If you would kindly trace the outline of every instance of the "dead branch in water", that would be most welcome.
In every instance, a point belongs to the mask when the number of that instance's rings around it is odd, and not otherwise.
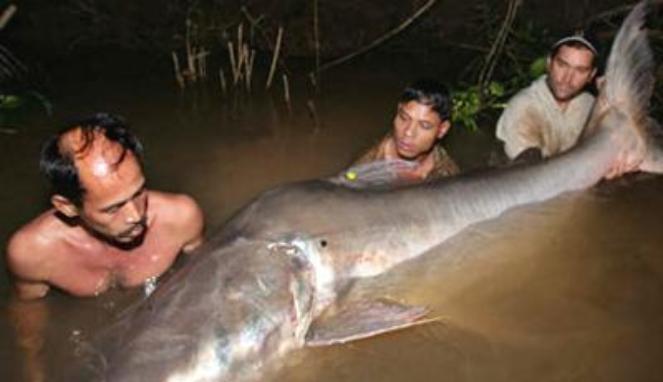
[[[274,53],[270,67],[270,69],[267,80],[265,88],[268,89],[270,88],[273,78],[273,77],[279,57],[281,44],[282,40],[283,30],[283,26],[279,26]]]
[[[283,81],[284,93],[284,97],[286,104],[287,109],[289,114],[293,113],[292,112],[291,100],[290,93],[288,77],[285,73],[282,76]]]
[[[246,6],[242,6],[241,9],[242,14],[244,15],[251,25],[251,27],[259,32],[266,45],[270,50],[275,51],[275,45],[272,45],[272,38],[268,37],[266,31],[259,24],[264,16],[255,17],[251,14]],[[278,63],[280,67],[283,72],[290,73],[281,55],[279,55],[277,64]]]
[[[437,0],[430,0],[425,4],[412,15],[397,27],[365,46],[354,52],[326,63],[319,67],[318,72],[321,72],[328,69],[346,62],[373,49],[404,30],[405,29],[435,4]]]
[[[175,51],[172,51],[171,54],[173,63],[175,78],[177,83],[182,91],[185,87],[185,81],[180,67],[179,60]]]
[[[201,80],[206,80],[207,76],[207,57],[209,53],[206,49],[202,48],[196,55],[195,60],[197,64],[197,77]]]
[[[233,83],[236,84],[238,80],[239,74],[239,70],[237,62],[235,58],[234,47],[234,45],[232,41],[228,41],[227,46],[228,53],[231,66],[232,75],[233,79]]]
[[[251,88],[251,84],[255,55],[255,49],[251,49],[249,54],[249,48],[246,43],[244,46],[244,53],[246,65],[245,66],[245,82],[247,90],[250,92]]]
[[[228,95],[227,94],[227,85],[224,72],[222,67],[220,67],[219,70],[219,75],[220,85],[224,96]]]

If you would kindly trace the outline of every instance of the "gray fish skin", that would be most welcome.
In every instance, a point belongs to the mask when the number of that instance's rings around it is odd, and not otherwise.
[[[217,250],[200,254],[183,268],[175,277],[159,287],[144,304],[105,334],[88,356],[93,358],[95,379],[110,381],[220,381],[251,380],[265,362],[291,348],[303,345],[304,331],[310,324],[315,282],[314,275],[305,256],[296,247],[280,248],[270,248],[270,243],[238,239]]]
[[[280,187],[262,194],[235,217],[172,279],[160,286],[147,302],[106,335],[113,341],[97,343],[98,379],[112,381],[236,381],[261,379],[266,366],[292,349],[304,346],[313,321],[336,300],[336,292],[352,279],[377,275],[402,262],[420,255],[471,225],[498,216],[512,207],[543,201],[565,192],[585,189],[597,183],[624,153],[641,156],[641,169],[659,172],[663,169],[659,152],[652,154],[646,130],[651,123],[646,116],[646,107],[653,85],[653,61],[642,26],[647,4],[641,3],[628,16],[615,40],[606,73],[606,81],[583,141],[571,151],[536,165],[455,178],[397,190],[355,189],[324,180],[305,182]]]

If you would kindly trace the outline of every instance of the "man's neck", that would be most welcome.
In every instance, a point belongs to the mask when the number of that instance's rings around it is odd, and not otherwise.
[[[570,100],[562,101],[559,100],[555,98],[555,101],[559,109],[563,112],[565,112],[567,109],[570,102]]]
[[[417,157],[412,160],[416,162],[417,162],[419,166],[422,166],[426,164],[433,163],[434,161],[434,155],[433,151],[435,147],[433,146],[429,151],[421,154]]]

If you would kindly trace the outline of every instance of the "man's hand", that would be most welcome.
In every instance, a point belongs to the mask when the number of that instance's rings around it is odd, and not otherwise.
[[[513,159],[513,164],[530,164],[534,163],[539,162],[543,159],[543,155],[540,149],[536,147],[531,147],[526,149],[517,155],[517,157]]]
[[[638,171],[643,159],[642,155],[635,155],[628,152],[624,151],[619,154],[617,160],[613,164],[604,177],[606,179],[613,179],[621,176],[627,173],[632,172]]]
[[[617,136],[613,138],[615,146],[621,148],[617,156],[604,176],[605,179],[612,179],[623,175],[630,172],[638,171],[645,158],[647,155],[647,143],[643,137],[637,133],[629,136]],[[634,130],[636,128],[630,127]]]

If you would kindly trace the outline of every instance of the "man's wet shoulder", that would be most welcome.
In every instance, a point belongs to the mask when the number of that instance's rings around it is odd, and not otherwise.
[[[158,227],[186,240],[191,236],[197,236],[202,230],[204,222],[204,218],[202,210],[194,198],[186,194],[169,193],[149,190],[149,213],[156,217],[158,221]]]

